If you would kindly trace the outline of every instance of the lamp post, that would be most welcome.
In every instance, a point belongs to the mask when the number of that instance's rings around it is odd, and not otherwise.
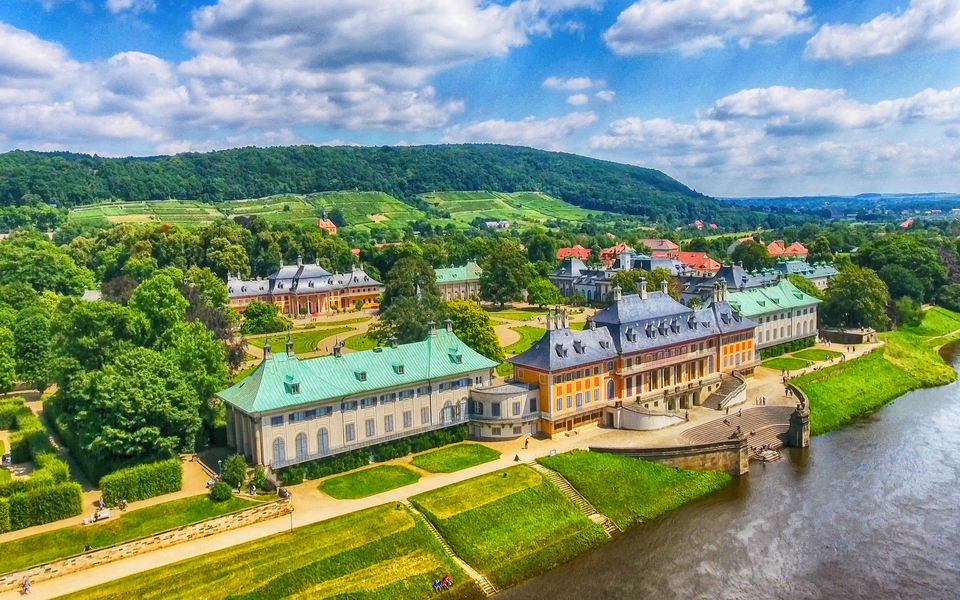
[[[222,460],[218,460],[218,478],[222,478]]]
[[[292,505],[289,507],[290,523],[290,531],[292,534],[293,530],[293,516],[294,508]]]

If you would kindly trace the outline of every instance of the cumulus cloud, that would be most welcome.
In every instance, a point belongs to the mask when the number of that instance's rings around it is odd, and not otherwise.
[[[567,97],[567,103],[573,106],[581,106],[586,105],[589,101],[589,97],[584,94],[575,94]]]
[[[554,150],[566,149],[566,139],[571,135],[595,123],[598,117],[592,112],[573,112],[564,116],[542,119],[531,116],[516,121],[498,120],[489,120],[465,126],[456,125],[445,130],[442,141],[446,143],[481,142],[525,145]]]
[[[105,5],[108,11],[114,14],[120,13],[126,11],[136,14],[143,12],[152,12],[156,10],[156,5],[154,0],[107,0]]]
[[[543,82],[542,87],[547,89],[573,91],[577,91],[606,86],[604,82],[599,80],[595,80],[588,77],[584,77],[562,78],[554,76],[550,76]]]
[[[836,60],[851,63],[868,59],[914,51],[951,49],[960,47],[960,2],[945,0],[912,0],[907,10],[898,14],[884,13],[863,24],[824,24],[807,43],[804,56],[808,58],[826,60]]]
[[[685,55],[696,55],[709,48],[721,48],[729,40],[736,40],[744,48],[755,42],[771,42],[783,37],[809,31],[813,28],[812,20],[803,16],[810,11],[804,0],[640,0],[623,11],[612,26],[603,33],[603,39],[613,52],[621,56],[660,52],[677,51]]]
[[[616,96],[616,92],[609,90],[601,90],[594,95],[599,99],[606,103],[610,103],[614,101]]]

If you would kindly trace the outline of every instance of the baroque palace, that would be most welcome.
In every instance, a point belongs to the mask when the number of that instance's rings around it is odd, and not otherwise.
[[[658,429],[684,420],[683,412],[697,405],[720,409],[736,393],[757,364],[755,341],[756,323],[742,316],[726,299],[726,288],[718,282],[711,305],[698,311],[678,303],[663,290],[649,292],[641,279],[638,294],[624,295],[616,287],[612,304],[594,315],[582,330],[571,330],[566,313],[549,314],[546,334],[527,351],[508,360],[514,365],[514,381],[495,383],[496,363],[476,353],[456,336],[449,321],[439,330],[433,327],[424,341],[401,345],[392,340],[384,347],[346,354],[338,342],[332,356],[298,359],[289,341],[285,353],[273,353],[267,345],[263,361],[249,377],[218,394],[227,406],[228,445],[258,464],[279,468],[466,422],[475,438],[507,438],[522,435],[560,435],[586,427],[599,426],[632,429]]]

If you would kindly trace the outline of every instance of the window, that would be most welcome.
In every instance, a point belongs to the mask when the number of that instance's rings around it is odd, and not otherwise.
[[[513,402],[513,412],[512,414],[516,416],[521,414],[521,402],[517,401]]]
[[[607,361],[606,366],[606,370],[608,371],[612,371],[614,368],[614,361],[610,360],[612,361]]]
[[[361,381],[366,381],[367,379],[367,373],[364,371],[362,371],[357,373],[358,380]]]
[[[568,382],[572,380],[572,373],[568,373],[570,372],[563,374],[563,380],[564,382]]]
[[[358,406],[358,401],[348,401],[341,404],[341,410],[343,411],[356,410]]]
[[[367,398],[363,398],[360,402],[360,406],[364,408],[375,406],[377,402],[377,397],[369,397]]]
[[[329,449],[329,439],[328,430],[325,428],[321,428],[318,433],[318,449],[321,454],[326,454]]]
[[[412,426],[412,415],[411,411],[404,411],[403,414],[403,427],[408,428]]]
[[[305,420],[305,415],[304,411],[300,411],[289,414],[289,421],[294,422],[299,422]]]
[[[630,377],[626,379],[626,395],[628,396],[632,395],[633,389],[633,379],[634,378]]]
[[[538,408],[538,403],[536,398],[530,398],[529,403],[529,412],[534,413],[532,412],[537,412]]]
[[[355,440],[355,425],[351,423],[345,426],[345,439],[347,442],[351,442]]]
[[[404,365],[400,364],[402,365],[396,365],[395,369],[397,374],[402,376],[405,372],[405,370]]]
[[[384,415],[384,429],[385,433],[393,432],[394,428],[394,415]]]
[[[418,395],[425,395],[429,394],[431,390],[429,386],[423,386],[417,388],[416,393]]]
[[[300,384],[298,383],[294,383],[290,384],[290,390],[292,394],[299,394],[300,392]]]
[[[308,453],[307,450],[307,439],[306,434],[302,432],[296,436],[296,455],[298,462],[306,459]]]
[[[568,409],[573,407],[573,396],[571,395],[567,395],[566,400],[566,406]]]
[[[563,398],[561,397],[557,397],[555,403],[555,412],[559,412],[563,410]]]
[[[498,436],[501,435],[501,428],[499,427],[495,427],[490,431],[492,431],[492,435]]]
[[[501,417],[501,405],[498,401],[491,404],[491,415],[495,417]]]
[[[454,417],[454,406],[448,401],[441,410],[440,421],[442,423],[451,422]]]
[[[609,400],[614,399],[615,395],[615,384],[613,380],[609,380],[607,383],[607,399]]]
[[[379,400],[381,404],[393,402],[397,401],[397,393],[386,393],[380,395]]]
[[[522,427],[520,426],[517,426],[513,427],[513,433],[516,435],[518,435],[522,433]]]
[[[376,435],[375,423],[374,419],[367,419],[365,422],[365,433],[366,437],[372,437]]]
[[[598,366],[594,366],[593,369],[593,375],[599,375],[600,371],[600,367]]]
[[[315,409],[318,417],[323,417],[331,415],[333,411],[333,406],[326,406]]]
[[[554,384],[558,384],[562,383],[562,377],[558,375],[556,376],[554,376]]]
[[[583,394],[581,393],[577,393],[576,396],[576,404],[577,408],[582,408],[583,404]]]
[[[284,442],[283,438],[276,438],[273,443],[273,459],[274,465],[285,460],[285,455]]]
[[[462,364],[462,355],[460,354],[456,354],[454,357],[454,362],[457,364]]]
[[[422,407],[421,410],[421,424],[425,424],[430,422],[430,411],[428,407]]]
[[[282,414],[281,416],[277,416],[271,417],[271,425],[274,426],[279,426],[283,424],[284,420]]]
[[[601,392],[599,387],[594,389],[594,393],[593,400],[596,401],[600,401],[601,399]]]

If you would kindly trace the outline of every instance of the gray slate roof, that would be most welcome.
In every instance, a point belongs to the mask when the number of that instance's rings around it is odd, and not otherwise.
[[[227,285],[229,298],[254,295],[293,293],[298,294],[344,290],[358,287],[379,286],[380,282],[367,275],[360,267],[355,267],[351,273],[333,274],[318,265],[301,264],[303,265],[285,265],[264,280],[252,280],[228,279]]]
[[[526,351],[507,360],[516,366],[527,367],[545,371],[561,370],[595,362],[611,359],[618,355],[609,331],[605,328],[599,327],[595,329],[586,328],[581,331],[566,329],[558,329],[548,330],[539,342],[535,343]]]

